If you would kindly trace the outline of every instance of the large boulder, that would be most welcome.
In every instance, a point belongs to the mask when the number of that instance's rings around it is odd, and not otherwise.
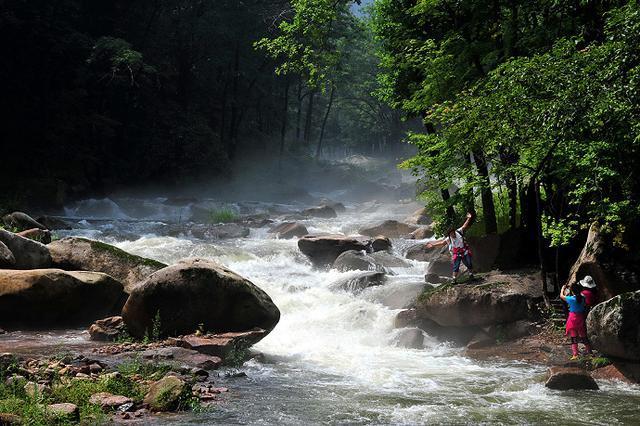
[[[21,231],[34,228],[46,229],[46,227],[28,215],[22,212],[15,212],[6,215],[2,218],[5,225],[18,231]]]
[[[16,261],[14,255],[4,243],[0,241],[0,268],[14,268]]]
[[[450,277],[452,274],[452,258],[450,254],[446,251],[440,251],[437,257],[433,258],[429,261],[429,265],[427,266],[426,273],[428,275],[444,277]],[[465,268],[462,265],[461,268]]]
[[[69,272],[56,269],[37,269],[35,270],[0,270],[0,324],[36,327],[49,327],[63,325],[72,326],[83,325],[97,319],[112,315],[120,311],[126,297],[122,284],[106,274],[94,272]]]
[[[384,271],[384,267],[378,264],[375,259],[361,250],[350,250],[340,254],[333,264],[333,268],[342,271],[360,270],[365,271]]]
[[[52,259],[49,249],[43,244],[7,231],[0,228],[0,242],[4,243],[12,253],[15,259],[15,263],[13,267],[16,269],[32,269],[47,268],[52,265]]]
[[[501,240],[499,234],[490,234],[479,237],[470,237],[466,239],[472,250],[472,257],[474,272],[488,272],[494,267],[500,252],[500,248]]]
[[[628,280],[621,279],[621,274],[616,274],[616,257],[613,253],[614,250],[601,233],[599,225],[595,222],[590,228],[588,233],[587,240],[578,258],[572,267],[569,276],[568,283],[572,283],[581,279],[586,275],[592,276],[596,282],[600,300],[606,300],[625,292],[638,290],[638,283],[633,283]]]
[[[590,376],[588,372],[583,369],[575,367],[551,367],[548,371],[548,378],[545,384],[547,388],[558,390],[598,390],[599,388],[594,379]]]
[[[392,247],[391,240],[387,237],[381,235],[373,238],[370,244],[371,250],[374,252],[379,252],[390,251]]]
[[[532,316],[536,305],[542,298],[542,286],[537,274],[505,274],[497,272],[486,277],[482,283],[471,285],[443,285],[426,291],[418,299],[416,303],[418,317],[429,319],[442,326],[455,327],[483,326],[514,322]]]
[[[46,229],[51,230],[72,230],[72,225],[64,220],[56,217],[50,216],[40,216],[35,220],[39,223],[45,226]]]
[[[133,289],[122,311],[122,315],[130,333],[136,337],[141,337],[153,328],[156,315],[160,320],[160,324],[155,324],[162,335],[185,335],[193,332],[201,326],[206,330],[213,332],[242,331],[258,327],[270,332],[280,319],[280,312],[267,294],[249,281],[216,262],[198,258],[182,260],[176,264],[157,271]]]
[[[640,361],[640,291],[622,294],[595,306],[590,312],[587,318],[587,330],[593,346],[606,355],[633,361]]]
[[[304,216],[308,216],[322,218],[336,218],[337,216],[336,211],[332,208],[326,205],[315,207],[304,210],[302,213]]]
[[[386,251],[378,251],[368,255],[374,260],[377,265],[380,265],[386,268],[406,268],[412,265],[403,259],[396,256]]]
[[[284,222],[272,228],[269,231],[269,233],[274,235],[277,239],[291,239],[296,237],[299,238],[303,236],[309,234],[306,226],[301,223],[297,222]]]
[[[130,293],[137,284],[145,279],[151,274],[167,266],[160,262],[131,254],[111,245],[101,242],[84,238],[74,237],[68,237],[53,242],[47,246],[51,254],[55,266],[62,269],[71,270],[96,271],[106,273],[123,283],[126,292]]]
[[[381,235],[391,238],[400,238],[408,236],[418,228],[414,226],[399,222],[395,220],[387,220],[376,226],[365,228],[360,231],[361,234],[367,236],[374,237]]]
[[[368,250],[371,240],[365,237],[357,236],[331,235],[308,235],[298,239],[298,246],[302,253],[306,255],[316,266],[323,266],[332,264],[341,253],[350,250]]]
[[[409,234],[408,238],[412,239],[419,240],[427,239],[433,237],[434,233],[434,232],[430,226],[422,226],[417,229]]]

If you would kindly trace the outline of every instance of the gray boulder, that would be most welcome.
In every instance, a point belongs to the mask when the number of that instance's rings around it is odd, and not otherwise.
[[[307,256],[315,266],[320,266],[331,265],[341,253],[350,250],[367,250],[370,243],[370,239],[364,237],[358,236],[330,235],[306,235],[298,240],[298,246],[301,252]]]
[[[598,390],[599,388],[594,379],[590,376],[588,372],[583,369],[575,367],[553,367],[548,370],[548,378],[545,384],[547,388],[558,390]]]
[[[357,294],[367,288],[385,284],[386,280],[386,274],[383,272],[370,271],[355,274],[346,279],[338,281],[332,285],[333,288],[343,290]]]
[[[593,346],[601,352],[609,356],[639,362],[640,358],[640,291],[636,291],[622,294],[597,305],[591,310],[587,318],[587,330]]]
[[[381,235],[390,238],[401,238],[406,237],[417,229],[417,227],[396,221],[397,220],[388,220],[379,225],[363,229],[359,232],[363,235],[374,237]]]
[[[5,215],[3,219],[4,224],[9,227],[14,228],[18,231],[21,231],[34,228],[46,229],[46,227],[28,215],[22,212],[13,212],[13,213]]]
[[[49,249],[45,245],[2,229],[0,229],[0,240],[11,252],[15,259],[15,263],[13,267],[16,269],[32,269],[47,268],[52,265],[52,258]]]
[[[302,212],[303,215],[308,216],[322,218],[336,218],[337,214],[334,209],[326,205],[310,208],[303,211]]]
[[[203,259],[185,259],[176,264],[157,271],[133,289],[122,311],[122,316],[131,334],[136,337],[141,337],[153,328],[156,315],[160,320],[160,324],[155,324],[162,335],[184,335],[195,332],[201,325],[205,330],[213,332],[243,331],[258,327],[270,333],[280,319],[280,312],[268,295],[254,284],[221,265],[215,262]]]
[[[81,270],[107,273],[123,283],[125,290],[129,293],[137,284],[145,279],[154,272],[167,266],[163,263],[128,253],[114,246],[101,242],[84,238],[74,237],[69,237],[53,242],[48,245],[54,265],[59,268],[67,270]]]

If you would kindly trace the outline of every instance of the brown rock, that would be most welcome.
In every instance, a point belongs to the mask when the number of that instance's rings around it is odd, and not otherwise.
[[[590,376],[588,372],[582,369],[574,367],[553,367],[548,370],[548,378],[545,384],[547,388],[558,390],[598,390],[599,388],[594,379]]]
[[[8,413],[0,413],[0,425],[5,426],[17,426],[22,424],[22,419],[20,416]]]
[[[350,250],[367,250],[371,240],[367,238],[359,236],[329,235],[308,235],[298,239],[298,248],[317,266],[323,266],[332,264],[341,253]]]
[[[374,252],[386,251],[391,249],[392,245],[391,240],[387,237],[380,235],[374,238],[371,243],[371,247]]]
[[[263,330],[251,330],[243,332],[233,332],[202,336],[189,335],[184,337],[177,342],[178,346],[196,351],[205,354],[223,358],[224,359],[233,349],[248,348],[263,338],[267,333]]]
[[[22,212],[15,212],[6,215],[2,218],[5,225],[11,228],[18,229],[16,230],[20,231],[33,228],[46,229],[46,227],[28,215]]]
[[[33,228],[31,229],[25,230],[17,233],[16,235],[33,240],[39,242],[43,244],[50,244],[52,239],[51,235],[51,231],[37,228]]]
[[[129,331],[134,337],[143,337],[147,331],[152,330],[154,318],[159,315],[160,320],[159,329],[162,336],[174,336],[192,333],[202,324],[205,330],[215,331],[242,331],[257,327],[269,332],[275,327],[280,317],[280,312],[267,294],[249,281],[216,262],[203,259],[186,259],[153,274],[132,291],[122,311],[122,315]]]
[[[307,228],[302,224],[298,222],[284,222],[270,229],[268,233],[274,234],[276,238],[281,239],[289,239],[297,237],[301,237],[308,234]]]
[[[117,340],[118,337],[126,331],[126,326],[121,316],[114,316],[99,320],[98,320],[89,327],[89,332],[91,340],[98,341],[112,341]]]
[[[0,270],[0,323],[49,328],[58,325],[81,325],[119,311],[123,303],[125,295],[121,284],[106,274],[91,272],[69,272],[56,269],[36,269],[32,270]]]
[[[434,233],[431,227],[425,226],[421,226],[421,227],[410,233],[409,236],[412,240],[413,239],[419,240],[426,239],[433,237]]]
[[[110,275],[122,283],[126,292],[130,293],[135,286],[154,272],[167,266],[163,263],[128,253],[118,248],[105,243],[78,237],[68,237],[53,242],[47,246],[50,251],[54,265],[64,270],[78,270],[102,272]]]
[[[413,214],[407,217],[404,221],[405,223],[413,225],[431,225],[432,221],[427,212],[427,208],[421,208],[413,213]]]
[[[440,247],[426,248],[424,243],[420,243],[412,246],[409,248],[405,256],[406,258],[419,261],[430,262],[437,258],[443,254],[448,254],[448,249],[445,247]]]
[[[118,395],[114,395],[110,393],[106,392],[101,392],[92,395],[89,399],[89,403],[100,406],[104,410],[110,410],[115,409],[125,404],[133,403],[132,399],[125,396]]]
[[[381,235],[391,238],[399,238],[406,237],[417,229],[417,227],[393,220],[388,220],[376,226],[363,229],[359,232],[363,235],[373,237]]]
[[[640,383],[640,364],[636,363],[628,363],[616,361],[614,364],[611,364],[601,368],[598,368],[591,372],[591,376],[595,379],[612,380],[616,380],[630,384],[636,384]]]

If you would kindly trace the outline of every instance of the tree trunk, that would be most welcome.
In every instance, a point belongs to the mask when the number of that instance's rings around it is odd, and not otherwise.
[[[321,127],[319,139],[316,152],[316,159],[319,159],[321,154],[322,148],[322,144],[324,136],[326,124],[331,110],[334,99],[335,90],[335,86],[332,85],[329,99]]]
[[[316,93],[314,89],[309,95],[308,106],[306,116],[304,134],[304,142],[305,146],[308,146],[310,142],[312,130],[311,128],[313,123],[312,122],[313,114],[314,100]]]
[[[497,224],[495,208],[486,160],[483,153],[479,151],[474,151],[473,153],[477,170],[482,179],[483,183],[481,187],[481,196],[483,208],[483,213],[485,224],[485,232],[489,234],[497,232]]]
[[[282,122],[280,134],[280,140],[279,159],[278,168],[281,172],[282,165],[282,161],[284,152],[285,144],[285,139],[288,121],[289,88],[290,84],[289,78],[286,78],[284,94],[284,98],[282,116]]]

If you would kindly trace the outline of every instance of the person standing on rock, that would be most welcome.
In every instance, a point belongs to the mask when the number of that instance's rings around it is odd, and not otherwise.
[[[579,283],[575,283],[569,287],[567,283],[561,288],[560,297],[569,306],[569,313],[566,324],[566,335],[571,337],[572,360],[578,359],[579,355],[578,343],[583,343],[588,356],[592,354],[591,345],[587,338],[586,327],[586,303],[585,298],[581,292],[582,288]]]
[[[447,231],[447,237],[440,240],[433,241],[426,244],[426,248],[430,249],[434,247],[447,246],[452,256],[452,266],[453,282],[456,284],[461,263],[467,267],[470,279],[474,279],[472,261],[472,254],[471,249],[464,239],[464,234],[471,224],[473,217],[473,213],[467,213],[465,221],[461,227],[457,229],[452,228]]]

